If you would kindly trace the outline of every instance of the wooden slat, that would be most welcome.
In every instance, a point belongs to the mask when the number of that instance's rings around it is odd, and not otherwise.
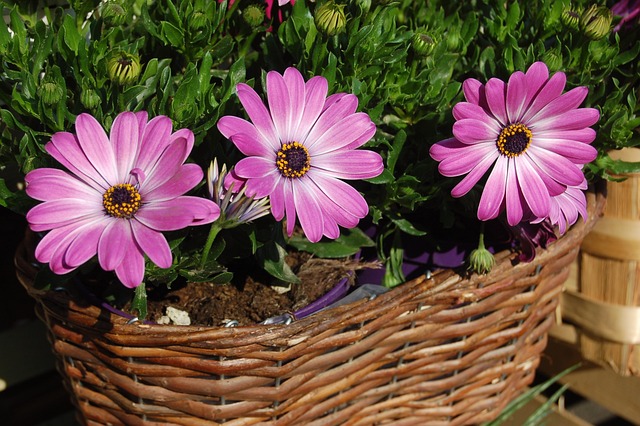
[[[640,425],[640,378],[622,376],[610,370],[597,365],[584,359],[575,346],[559,339],[559,335],[571,335],[565,330],[551,332],[549,342],[541,361],[539,371],[547,376],[551,377],[579,363],[581,367],[561,379],[559,383],[569,383],[572,391],[602,406],[613,413],[635,424]]]

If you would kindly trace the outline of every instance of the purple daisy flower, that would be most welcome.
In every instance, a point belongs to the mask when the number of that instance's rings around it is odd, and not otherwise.
[[[168,117],[160,116],[148,121],[146,112],[123,112],[115,118],[109,137],[95,118],[87,114],[80,114],[75,122],[76,133],[56,132],[45,146],[46,151],[70,171],[48,168],[36,169],[26,175],[27,195],[44,202],[31,209],[26,216],[31,229],[36,232],[49,231],[37,246],[35,256],[41,262],[48,263],[54,273],[63,274],[73,270],[97,254],[100,265],[104,270],[113,270],[124,285],[131,288],[138,286],[143,281],[145,269],[145,253],[158,267],[167,268],[172,265],[172,253],[166,240],[160,231],[176,230],[192,225],[208,224],[218,218],[220,211],[215,203],[208,199],[181,195],[196,186],[203,178],[203,170],[197,164],[183,164],[193,147],[194,137],[190,130],[182,129],[172,133],[172,122]]]
[[[559,234],[564,234],[569,226],[573,225],[581,215],[584,221],[587,217],[587,203],[584,191],[588,186],[585,178],[582,184],[577,186],[568,187],[566,191],[558,195],[551,197],[550,210],[548,219],[552,225],[558,225]]]
[[[377,176],[384,170],[380,155],[372,151],[356,149],[372,138],[377,129],[367,114],[357,111],[358,98],[352,94],[340,93],[327,97],[328,85],[326,78],[317,75],[306,82],[296,68],[288,68],[283,75],[271,70],[266,77],[268,109],[254,89],[245,84],[237,85],[237,95],[252,122],[233,116],[222,117],[217,124],[221,133],[233,142],[246,157],[235,165],[235,174],[246,181],[246,195],[255,198],[270,196],[271,212],[277,220],[287,219],[287,233],[292,235],[297,216],[305,234],[310,241],[317,242],[324,236],[334,239],[340,235],[339,227],[352,228],[369,213],[368,205],[360,193],[340,179],[365,179]]]
[[[454,197],[464,196],[489,171],[489,175],[482,193],[477,215],[482,221],[494,219],[505,209],[508,224],[514,226],[523,220],[532,221],[549,217],[552,204],[551,198],[563,193],[570,187],[580,186],[584,179],[581,166],[595,159],[598,151],[590,145],[597,133],[589,127],[599,120],[599,112],[592,108],[578,108],[588,93],[587,87],[577,87],[563,94],[567,76],[560,71],[549,77],[548,67],[541,62],[536,62],[525,73],[514,72],[507,83],[493,77],[485,85],[474,79],[467,79],[462,86],[467,101],[456,104],[453,110],[454,119],[453,138],[440,141],[431,147],[430,154],[439,164],[440,173],[448,177],[467,175],[451,190]]]

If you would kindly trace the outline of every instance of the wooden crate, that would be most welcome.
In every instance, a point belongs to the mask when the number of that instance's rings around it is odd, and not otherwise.
[[[561,320],[576,326],[576,344],[584,358],[612,369],[619,374],[640,376],[640,174],[628,174],[625,181],[608,183],[607,204],[604,216],[596,225],[592,232],[585,238],[572,276],[566,284],[566,290],[561,301]],[[611,154],[612,158],[635,162],[640,162],[640,148],[629,148]]]

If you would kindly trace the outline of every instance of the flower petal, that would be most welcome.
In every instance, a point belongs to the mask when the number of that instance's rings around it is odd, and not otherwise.
[[[162,201],[180,196],[194,188],[202,179],[204,174],[199,165],[191,163],[182,165],[176,174],[175,174],[167,181],[153,190],[141,193],[144,202],[149,202]]]
[[[65,263],[71,267],[75,268],[85,263],[97,254],[99,241],[104,230],[108,223],[108,221],[97,219],[81,227],[77,228],[75,237],[69,245],[64,258]]]
[[[515,172],[518,176],[518,182],[525,200],[534,215],[540,218],[548,217],[550,206],[550,198],[549,193],[544,183],[525,155],[519,158],[520,161],[515,161]],[[575,169],[577,167],[571,166]]]
[[[586,164],[594,160],[597,156],[597,150],[593,146],[574,140],[553,139],[539,138],[534,136],[532,144],[547,151],[553,152],[563,157],[576,164]]]
[[[535,133],[538,129],[543,130],[550,130],[552,129],[556,131],[563,130],[579,130],[593,125],[598,121],[600,115],[598,110],[591,108],[580,108],[578,109],[572,110],[560,115],[537,121],[530,126],[531,130]]]
[[[146,253],[150,260],[156,264],[159,268],[169,268],[172,264],[172,254],[169,246],[165,238],[162,234],[143,225],[137,221],[133,221],[131,222],[133,234],[138,245],[143,252]]]
[[[577,168],[571,161],[563,156],[548,150],[542,149],[535,146],[530,146],[527,152],[528,157],[550,176],[562,185],[569,186],[575,186],[580,184],[584,178],[582,171]],[[590,147],[590,145],[583,145],[586,147]]]
[[[484,98],[484,85],[479,81],[473,78],[467,78],[463,83],[463,91],[465,98],[469,103],[476,104],[482,106],[481,99]]]
[[[476,167],[485,157],[490,156],[494,161],[499,154],[495,147],[495,144],[481,143],[474,145],[465,145],[458,142],[458,144],[462,146],[457,149],[452,149],[448,156],[441,161],[438,167],[439,172],[446,177],[457,176],[468,173]]]
[[[316,122],[303,141],[299,141],[309,148],[321,137],[334,127],[335,125],[346,117],[353,115],[358,103],[357,97],[350,94],[345,94],[323,111]]]
[[[526,103],[527,99],[526,94],[525,75],[521,72],[514,72],[510,77],[507,85],[506,96],[506,110],[508,123],[515,123],[519,122],[527,104]]]
[[[522,117],[522,122],[532,128],[534,124],[531,120],[539,111],[552,101],[561,95],[566,83],[566,75],[561,72],[556,72],[537,93],[533,99],[529,107]]]
[[[180,171],[184,158],[191,151],[188,142],[184,139],[178,139],[173,142],[164,150],[155,164],[150,168],[146,170],[146,180],[140,186],[141,193],[149,192],[164,184],[173,176]]]
[[[78,142],[82,150],[89,161],[98,172],[104,177],[107,182],[113,183],[118,181],[118,172],[116,166],[117,165],[113,148],[103,128],[94,117],[85,113],[81,113],[76,119],[75,125]]]
[[[191,225],[194,219],[193,214],[184,210],[183,206],[174,200],[168,200],[143,206],[136,214],[135,219],[150,228],[159,231],[169,231],[184,228]]]
[[[125,181],[134,165],[140,142],[140,132],[138,119],[133,112],[123,112],[117,116],[113,123],[110,133],[110,143],[112,144],[115,156],[117,160],[117,177],[115,183]]]
[[[116,219],[109,222],[100,237],[98,244],[98,259],[100,264],[103,269],[109,271],[113,270],[121,264],[125,258],[126,251],[125,249],[133,238],[130,224],[128,220],[122,219]]]
[[[490,124],[492,122],[484,122],[473,119],[463,119],[455,122],[453,126],[453,133],[456,139],[461,142],[467,144],[473,144],[481,142],[495,142],[500,133],[495,131],[495,127]]]
[[[256,178],[262,178],[279,172],[276,166],[275,156],[274,154],[273,159],[268,159],[260,157],[249,157],[241,159],[236,165],[234,169],[236,174],[240,177],[245,179]]]
[[[77,139],[73,134],[65,132],[58,132],[52,135],[51,141],[45,145],[45,150],[54,158],[70,171],[88,184],[98,190],[103,191],[109,188],[112,184],[102,175],[96,169],[89,161],[81,149]]]
[[[275,128],[271,115],[258,95],[251,87],[243,83],[239,83],[236,88],[237,94],[241,102],[251,121],[262,136],[264,141],[270,144],[270,149],[275,152],[279,149],[282,142],[280,137]]]
[[[368,204],[360,193],[350,185],[342,181],[323,174],[314,173],[309,175],[309,179],[317,189],[315,191],[316,197],[320,202],[321,207],[330,213],[339,224],[346,227],[354,227],[359,219],[363,218],[368,214],[369,210]],[[356,223],[352,224],[355,218]],[[343,212],[347,212],[346,216]],[[303,180],[307,183],[307,180]]]
[[[297,128],[292,133],[293,140],[302,141],[306,139],[310,131],[314,126],[325,106],[325,101],[328,90],[328,82],[323,76],[316,76],[307,81],[305,89],[305,102],[303,114]]]
[[[38,232],[65,226],[83,219],[104,216],[104,213],[101,202],[99,205],[97,203],[78,199],[61,199],[59,200],[51,200],[35,206],[27,213],[26,218],[32,230]]]
[[[243,133],[237,133],[230,138],[230,139],[242,153],[248,156],[275,157],[275,153],[278,152],[272,150],[269,144],[264,144],[260,135],[257,139],[253,136]]]
[[[539,61],[532,64],[526,72],[525,75],[525,83],[526,93],[525,104],[528,108],[532,101],[536,96],[540,90],[549,79],[549,74],[548,69],[545,63]]]
[[[486,173],[489,169],[496,161],[499,156],[497,155],[488,155],[481,159],[477,164],[451,191],[451,195],[457,198],[463,196],[469,192]]]
[[[506,108],[506,95],[507,85],[501,80],[496,78],[492,78],[485,84],[485,96],[490,110],[495,118],[503,127],[509,124]]]
[[[62,170],[49,168],[34,169],[25,176],[26,188],[26,193],[31,197],[41,201],[58,200],[64,198],[91,199],[102,199],[102,194],[76,177]]]
[[[349,151],[341,151],[312,157],[312,169],[318,168],[324,172],[337,178],[354,180],[372,178],[378,176],[384,169],[381,156],[376,152],[365,150],[353,150]]]
[[[288,117],[287,127],[285,135],[285,140],[290,141],[295,141],[305,108],[306,92],[306,87],[304,79],[301,73],[296,68],[290,67],[284,71],[283,78],[288,91],[289,96]]]
[[[243,119],[233,116],[224,116],[218,121],[217,126],[219,130],[226,138],[231,140],[242,153],[247,156],[264,156],[273,151],[271,144],[265,140],[263,135],[256,129],[254,125]]]
[[[509,160],[504,157],[499,157],[495,165],[488,178],[480,199],[477,215],[478,219],[484,221],[496,218],[500,213],[505,195],[506,188],[507,174],[509,170],[510,164]]]
[[[169,145],[172,127],[172,122],[168,117],[162,116],[157,116],[147,123],[144,129],[144,133],[141,139],[138,157],[135,163],[135,167],[145,171],[149,170],[154,166],[161,154],[166,148]]]
[[[299,221],[305,235],[310,242],[317,242],[323,237],[323,212],[314,193],[318,190],[308,179],[299,179],[292,185],[294,202]]]
[[[125,246],[125,260],[118,265],[115,269],[116,275],[123,285],[129,288],[134,288],[140,285],[144,278],[145,265],[143,253],[142,252],[133,239],[130,239]]]
[[[531,122],[538,120],[543,120],[550,117],[556,116],[575,109],[579,107],[588,94],[588,89],[585,87],[577,87],[565,93],[553,100],[542,108],[536,115],[531,118]]]
[[[315,139],[307,139],[305,144],[311,156],[325,153],[347,147],[357,140],[362,140],[362,135],[373,135],[375,132],[375,125],[366,113],[356,113],[345,117],[336,123],[324,133]]]

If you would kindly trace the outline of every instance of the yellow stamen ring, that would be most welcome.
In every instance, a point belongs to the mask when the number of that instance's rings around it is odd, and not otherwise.
[[[305,175],[310,170],[310,158],[309,153],[306,147],[298,142],[292,142],[283,144],[277,154],[276,163],[277,168],[284,177],[293,178],[299,178]]]
[[[496,141],[497,147],[501,154],[511,158],[521,155],[527,150],[531,143],[532,133],[528,127],[520,123],[517,123],[509,125],[502,130]]]
[[[119,184],[111,187],[103,194],[103,205],[106,213],[117,218],[131,218],[139,209],[141,205],[141,196],[135,187],[130,184]]]

